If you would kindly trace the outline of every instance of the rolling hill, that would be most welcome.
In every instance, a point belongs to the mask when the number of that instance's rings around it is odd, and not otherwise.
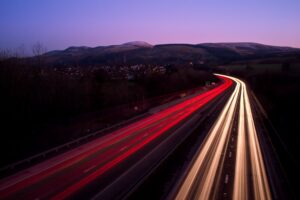
[[[193,45],[191,44],[170,44],[152,45],[145,42],[136,41],[119,45],[103,46],[99,46],[94,48],[82,46],[80,47],[70,47],[64,50],[47,52],[43,56],[48,64],[53,65],[66,65],[70,64],[83,65],[109,65],[132,64],[138,64],[142,63],[149,64],[184,64],[188,63],[199,64],[207,63],[214,64],[225,63],[243,60],[274,58],[286,56],[296,56],[298,59],[300,54],[300,49],[288,47],[282,47],[266,45],[255,43],[206,43]]]

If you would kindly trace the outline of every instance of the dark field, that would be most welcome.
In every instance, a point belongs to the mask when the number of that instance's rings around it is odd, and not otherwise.
[[[209,73],[191,68],[177,68],[169,67],[165,73],[152,72],[142,73],[140,71],[133,73],[134,78],[128,79],[121,73],[119,68],[115,67],[115,73],[109,74],[101,68],[91,67],[64,68],[42,67],[37,63],[28,64],[20,59],[11,59],[0,62],[0,79],[2,126],[4,131],[1,135],[1,166],[5,165],[56,146],[127,119],[145,112],[150,108],[181,97],[182,93],[187,94],[211,81],[218,81]]]

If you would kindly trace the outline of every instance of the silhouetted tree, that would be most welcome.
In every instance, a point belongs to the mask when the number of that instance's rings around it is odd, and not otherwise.
[[[40,74],[42,73],[43,58],[43,54],[47,51],[45,46],[42,43],[38,42],[32,46],[32,52],[36,59],[37,63],[36,62],[37,66],[37,73]]]
[[[10,56],[11,58],[11,54],[10,50],[6,49],[1,49],[0,52],[0,61],[2,61],[8,59]]]
[[[38,42],[32,46],[32,51],[33,55],[38,57],[39,56],[43,55],[47,50],[46,48],[42,43]]]

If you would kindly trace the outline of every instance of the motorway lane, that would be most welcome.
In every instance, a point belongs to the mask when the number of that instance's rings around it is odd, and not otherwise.
[[[244,116],[245,116],[244,94],[245,90],[241,90],[239,113],[238,128],[237,146],[235,166],[234,183],[234,187],[233,191],[235,191],[233,194],[233,199],[236,200],[244,199],[246,200],[248,197],[248,190],[247,185],[248,181],[247,172],[247,158],[246,141],[245,120]]]
[[[222,111],[220,115],[204,142],[199,153],[198,152],[197,158],[190,169],[187,175],[176,196],[176,200],[187,199],[209,199],[213,189],[212,187],[217,176],[218,165],[222,166],[221,159],[221,154],[225,147],[229,134],[237,100],[239,92],[240,85],[237,84],[236,88]]]
[[[245,83],[237,79],[235,81],[241,85],[240,112],[239,117],[240,115],[238,138],[237,155],[235,169],[235,177],[233,195],[234,199],[272,199],[271,195],[270,188],[262,154],[259,140],[258,139],[252,113],[250,102]],[[250,166],[247,166],[247,157],[250,161]],[[247,176],[247,172],[248,173],[252,174],[251,179]]]
[[[7,179],[0,181],[0,198],[23,199],[40,199],[47,198],[58,199],[67,198],[82,188],[86,186],[94,180],[130,156],[149,143],[154,140],[171,128],[175,126],[191,115],[194,112],[223,92],[231,86],[232,82],[229,78],[222,78],[224,83],[213,89],[155,114],[121,129],[100,140],[98,145],[94,143],[85,151],[69,155],[69,159],[61,160],[57,163],[50,162],[48,167],[47,161],[39,167],[38,172],[31,170],[32,174],[24,173],[20,173]]]
[[[245,91],[244,95],[245,103],[245,107],[247,123],[247,127],[249,144],[250,158],[251,162],[252,178],[254,190],[254,198],[257,199],[271,199],[271,194],[266,171],[264,164],[263,156],[262,153],[256,131],[252,113],[248,95]],[[244,83],[243,84],[244,89],[246,92],[246,87]]]
[[[235,78],[227,76],[222,76],[230,78],[236,82],[236,87],[234,91],[205,140],[199,149],[194,161],[191,165],[179,188],[176,192],[175,199],[211,199],[222,198],[218,193],[220,184],[228,184],[229,177],[226,173],[225,180],[221,178],[226,153],[232,151],[228,151],[229,145],[229,138],[233,138],[233,133],[232,126],[234,119],[238,120],[237,144],[236,150],[234,170],[233,186],[230,199],[272,199],[271,194],[259,142],[257,136],[249,99],[245,83]]]

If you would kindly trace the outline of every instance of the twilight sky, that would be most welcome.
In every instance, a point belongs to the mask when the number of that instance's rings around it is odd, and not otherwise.
[[[146,0],[0,0],[0,49],[13,49],[23,45],[30,49],[32,45],[38,41],[44,44],[48,50],[63,49],[72,46],[95,46],[117,44],[139,40],[146,41],[152,44],[167,43],[189,43],[193,44],[207,42],[255,42],[276,45],[300,47],[300,0],[150,0],[146,2]]]

